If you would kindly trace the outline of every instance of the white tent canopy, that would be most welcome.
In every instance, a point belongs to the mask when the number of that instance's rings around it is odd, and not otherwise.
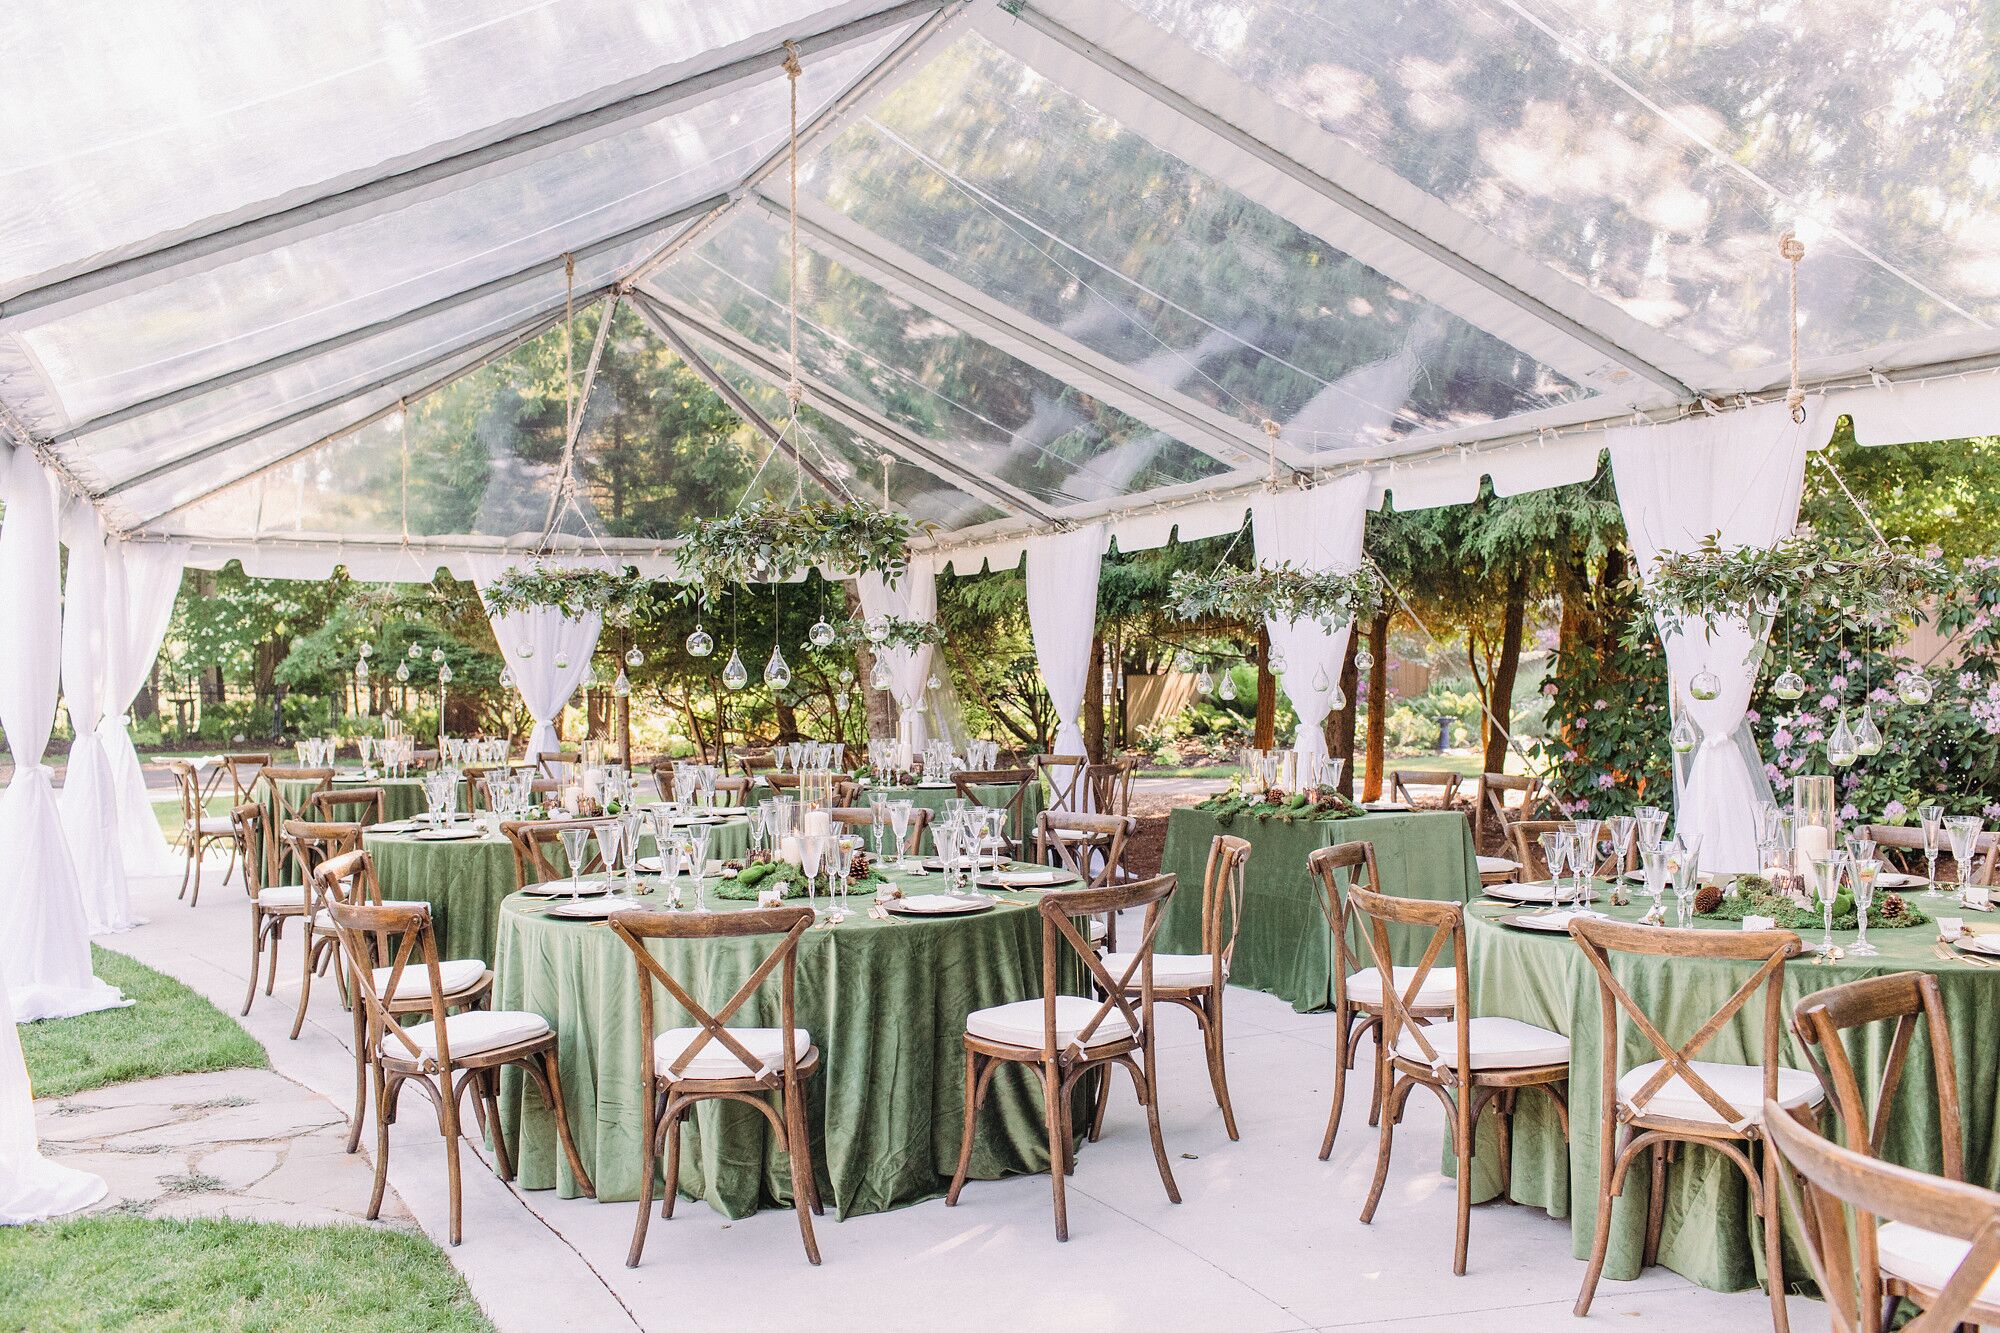
[[[819,488],[870,493],[892,459],[891,501],[937,524],[946,558],[1012,560],[1028,537],[1103,520],[1123,548],[1233,529],[1273,469],[1286,482],[1372,468],[1374,495],[1411,507],[1564,482],[1594,470],[1605,427],[1733,408],[1783,392],[1790,330],[1778,234],[1807,240],[1799,307],[1803,381],[1874,442],[2000,427],[2000,127],[1984,59],[1997,0],[1853,7],[1641,0],[1383,0],[1312,7],[1261,0],[885,0],[501,5],[465,0],[373,11],[305,4],[80,3],[0,14],[13,86],[0,112],[0,419],[127,539],[190,542],[192,561],[294,575],[421,576],[538,539],[553,472],[484,435],[481,504],[418,514],[392,479],[444,443],[405,430],[413,406],[461,376],[488,374],[565,314],[613,295],[746,415],[784,416],[786,40],[801,52],[801,352],[812,436],[799,463]],[[604,543],[644,567],[666,567],[665,526]]]

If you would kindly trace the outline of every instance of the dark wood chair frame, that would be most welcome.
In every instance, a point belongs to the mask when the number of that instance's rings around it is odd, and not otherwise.
[[[260,970],[266,974],[265,995],[273,994],[280,942],[285,921],[303,916],[307,910],[304,891],[298,904],[271,904],[263,899],[265,888],[276,887],[267,882],[266,869],[276,863],[265,831],[266,813],[257,801],[246,801],[233,808],[230,815],[244,872],[245,889],[250,898],[253,954],[246,997],[240,1015],[247,1015],[255,998]]]
[[[1029,835],[1026,816],[1025,794],[1037,781],[1036,771],[1031,768],[986,770],[962,770],[953,774],[953,783],[958,795],[976,806],[1002,809],[1005,813],[1002,834],[1017,851],[1026,846]],[[980,787],[1009,787],[1003,801],[989,801],[979,794]]]
[[[241,856],[241,845],[233,824],[233,815],[224,817],[232,820],[230,832],[202,831],[202,822],[207,819],[206,806],[220,785],[225,770],[220,766],[204,787],[200,774],[190,762],[175,759],[170,764],[179,792],[183,823],[178,843],[184,854],[183,875],[178,897],[187,897],[191,907],[198,904],[203,855],[208,845],[223,841],[230,846],[231,855],[221,883],[228,884]],[[189,896],[190,878],[193,892]]]
[[[905,830],[902,853],[906,857],[916,856],[920,849],[923,835],[928,829],[934,812],[926,807],[913,805]],[[873,810],[869,807],[845,806],[829,810],[832,821],[852,831],[872,833],[874,826]],[[871,856],[874,850],[871,843],[866,849]],[[893,839],[893,829],[888,829],[888,837]]]
[[[260,784],[269,783],[271,808],[277,812],[276,820],[267,820],[264,830],[268,858],[265,863],[266,879],[271,884],[282,883],[291,858],[282,845],[281,832],[284,822],[308,817],[308,806],[320,795],[332,791],[331,781],[335,770],[329,767],[303,768],[267,764],[259,772],[253,786]],[[317,785],[295,801],[287,801],[281,782],[311,782]],[[301,868],[300,883],[305,879]]]
[[[1534,775],[1522,776],[1488,772],[1479,775],[1476,787],[1474,813],[1474,832],[1476,845],[1483,846],[1489,817],[1494,823],[1497,831],[1504,839],[1511,824],[1519,819],[1532,819],[1541,796],[1540,778]],[[1508,792],[1520,792],[1523,800],[1518,808],[1510,809],[1505,801]]]
[[[1124,862],[1126,844],[1136,831],[1137,821],[1129,816],[1084,813],[1047,809],[1037,815],[1035,838],[1035,860],[1076,874],[1086,887],[1101,888],[1130,880]],[[1117,924],[1115,914],[1104,922],[1101,944],[1105,951],[1116,950]]]
[[[305,910],[302,921],[302,985],[290,1038],[296,1040],[301,1033],[308,1007],[313,979],[333,966],[344,1005],[351,1004],[344,969],[340,967],[338,934],[318,927],[319,914],[328,904],[315,872],[326,860],[360,850],[363,824],[343,822],[288,820],[281,831],[281,842],[303,868]]]
[[[1540,848],[1539,837],[1543,832],[1570,831],[1574,826],[1574,821],[1519,819],[1508,826],[1507,834],[1513,846],[1514,857],[1521,865],[1520,877],[1533,881],[1549,879],[1549,868]],[[1615,851],[1598,859],[1593,874],[1600,879],[1614,878],[1635,869],[1640,861],[1636,837],[1622,860]]]
[[[304,817],[314,822],[327,823],[339,822],[367,826],[384,822],[386,791],[378,787],[355,788],[335,788],[314,793],[305,803]],[[359,812],[354,814],[342,813],[359,806]]]
[[[510,844],[514,860],[517,889],[566,877],[547,858],[544,848],[550,845],[560,845],[560,834],[567,829],[589,829],[594,833],[611,821],[606,818],[568,820],[527,820],[502,822],[499,828]],[[582,867],[571,867],[569,876],[587,875],[605,869],[601,849],[593,836],[591,853]]]
[[[1408,789],[1409,785],[1429,787],[1433,786],[1442,788],[1442,807],[1448,810],[1456,807],[1460,798],[1463,780],[1462,775],[1448,770],[1434,770],[1411,768],[1391,770],[1388,776],[1390,780],[1389,799],[1406,803],[1416,808],[1417,801]]]

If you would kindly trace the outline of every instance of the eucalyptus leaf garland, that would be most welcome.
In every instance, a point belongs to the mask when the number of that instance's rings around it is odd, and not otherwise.
[[[565,617],[576,618],[599,612],[607,623],[617,626],[629,623],[648,581],[632,569],[609,571],[595,568],[558,566],[539,563],[523,567],[509,567],[481,590],[489,615],[496,617],[542,608],[558,609]]]
[[[1728,620],[1768,616],[1781,609],[1808,615],[1828,614],[1860,623],[1883,625],[1916,614],[1927,600],[1950,594],[1959,584],[1941,558],[1899,546],[1849,547],[1804,529],[1769,548],[1751,546],[1723,547],[1717,534],[1708,535],[1695,549],[1663,555],[1646,579],[1640,595],[1662,631],[1680,631],[1695,623],[1709,630]],[[1627,633],[1636,640],[1649,632],[1643,618],[1635,618]]]
[[[684,577],[716,596],[727,583],[782,582],[815,567],[844,574],[879,573],[893,580],[907,570],[911,540],[930,527],[902,514],[860,502],[809,501],[794,505],[759,500],[724,517],[695,524],[685,534],[675,554]]]
[[[1178,618],[1189,621],[1222,619],[1291,621],[1304,620],[1319,621],[1331,627],[1373,617],[1384,602],[1385,588],[1375,569],[1366,565],[1350,571],[1309,570],[1284,561],[1247,569],[1221,568],[1207,574],[1188,570],[1174,575],[1170,587],[1170,608]]]
[[[849,619],[835,624],[834,648],[851,649],[861,646],[876,648],[913,649],[928,645],[934,646],[944,644],[945,634],[942,626],[933,621],[924,621],[892,616],[885,616],[867,620]]]

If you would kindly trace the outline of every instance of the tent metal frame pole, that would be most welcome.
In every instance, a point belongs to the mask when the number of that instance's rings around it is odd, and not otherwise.
[[[781,66],[787,52],[781,42],[711,69],[660,81],[663,71],[655,70],[648,85],[602,105],[589,105],[587,98],[603,96],[603,89],[542,112],[556,117],[540,125],[387,175],[344,186],[341,180],[323,182],[218,218],[205,219],[136,254],[88,267],[70,265],[28,277],[21,288],[0,302],[0,324],[34,313],[53,318],[66,306],[99,303],[220,264],[251,247],[268,248],[448,191],[464,178],[501,169],[526,155],[558,152],[726,93],[742,81]],[[881,33],[935,12],[945,0],[907,0],[793,38],[802,53],[822,55],[868,41]]]
[[[1521,311],[1685,401],[1697,398],[1696,391],[1674,375],[1522,289],[1468,257],[1421,232],[1387,210],[1339,185],[1275,146],[1260,139],[1079,34],[1029,0],[1005,5],[1006,13],[1169,110],[1181,116],[1364,223],[1392,237]]]
[[[282,456],[220,483],[138,523],[127,532],[137,532],[226,491],[248,483],[391,416],[512,354],[563,321],[560,305],[552,312],[544,311],[533,324],[510,337],[474,361],[343,426],[287,452]],[[611,289],[603,288],[588,295],[592,303]],[[469,348],[461,346],[453,355],[463,355]]]
[[[872,94],[902,67],[931,47],[964,11],[971,0],[945,0],[928,18],[870,68],[857,77],[849,87],[800,127],[799,144],[802,155],[818,140],[838,129],[849,112]],[[778,148],[750,171],[731,193],[729,203],[668,241],[661,249],[638,264],[624,277],[627,284],[635,284],[653,273],[687,247],[699,241],[734,212],[755,189],[787,163],[790,144]]]
[[[1170,435],[1231,468],[1263,467],[1270,456],[1270,441],[1253,425],[1205,408],[1175,391],[1141,385],[1108,359],[1053,329],[994,301],[853,222],[808,202],[801,208],[797,225],[816,243],[836,252],[859,271],[908,290],[926,310],[970,335],[991,342],[1045,373],[1101,398],[1128,415]],[[1299,457],[1280,439],[1276,452],[1280,465],[1295,473],[1301,470]],[[781,220],[789,213],[786,204],[758,192],[757,202]]]
[[[803,455],[802,451],[753,406],[647,301],[641,298],[628,302],[646,324],[749,425],[766,438],[773,448],[787,455],[796,466],[830,494],[851,493],[850,488],[823,471]]]
[[[588,244],[386,318],[225,373],[111,411],[68,428],[58,438],[75,439],[205,395],[241,384],[387,333],[516,286],[564,266],[566,257],[582,261],[696,218],[726,203],[724,196],[713,196]]]
[[[801,381],[810,391],[810,404],[831,419],[872,440],[886,450],[956,488],[977,495],[994,506],[1045,525],[1060,526],[1063,520],[1043,509],[1037,501],[1005,483],[965,469],[941,457],[933,448],[814,378],[805,375]],[[773,386],[783,386],[791,376],[771,361],[765,351],[734,331],[641,288],[634,295],[652,304],[664,316],[687,327],[714,343]]]
[[[536,313],[497,335],[463,344],[420,363],[384,376],[358,388],[345,390],[292,412],[111,485],[101,493],[107,498],[251,443],[270,434],[392,387],[400,381],[420,376],[460,358],[473,348],[499,340],[504,346],[499,355],[515,349],[547,330],[563,308],[559,304]],[[302,447],[306,451],[351,429],[345,426]],[[585,301],[594,301],[609,289],[600,289],[584,295]],[[484,355],[471,368],[483,367],[493,359]]]

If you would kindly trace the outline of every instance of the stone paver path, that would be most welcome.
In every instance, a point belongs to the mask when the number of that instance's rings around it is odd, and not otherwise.
[[[362,1222],[372,1184],[370,1158],[345,1152],[347,1132],[344,1113],[325,1098],[270,1070],[236,1070],[137,1081],[36,1103],[43,1153],[67,1165],[95,1173],[106,1179],[110,1192],[101,1206],[156,1217],[216,1217],[305,1225]],[[411,1228],[416,1224],[393,1189],[384,1197],[383,1222]]]

